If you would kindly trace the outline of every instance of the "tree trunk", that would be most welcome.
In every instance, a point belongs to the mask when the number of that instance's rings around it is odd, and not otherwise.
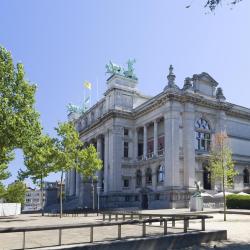
[[[225,187],[225,180],[224,171],[224,167],[223,170],[223,175],[222,179],[223,177],[222,181],[223,193],[223,200],[224,214],[224,221],[226,221],[226,202]]]
[[[44,201],[43,196],[44,198],[43,194],[44,190],[43,185],[43,178],[42,175],[40,180],[41,188],[41,208],[42,216],[44,216]]]
[[[61,173],[61,178],[60,182],[61,180],[60,185],[60,218],[62,218],[63,214],[63,187],[62,183],[63,179],[63,170]]]

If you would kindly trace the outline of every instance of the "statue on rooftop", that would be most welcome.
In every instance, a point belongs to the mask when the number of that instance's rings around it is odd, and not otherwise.
[[[116,74],[121,75],[127,78],[129,78],[137,80],[137,78],[134,72],[134,68],[133,66],[136,61],[134,58],[133,60],[129,59],[127,62],[127,69],[124,68],[110,61],[109,64],[106,64],[106,73],[111,75]]]
[[[71,103],[70,102],[67,106],[67,110],[68,114],[73,113],[81,113],[82,112],[81,108],[76,105],[75,105]]]
[[[122,74],[123,70],[122,67],[114,63],[113,64],[110,60],[109,64],[106,64],[106,73],[111,74]]]
[[[127,70],[124,69],[124,73],[123,71],[125,77],[131,78],[133,79],[137,79],[136,75],[134,73],[134,68],[133,66],[136,61],[135,59],[131,60],[130,58],[127,63]]]

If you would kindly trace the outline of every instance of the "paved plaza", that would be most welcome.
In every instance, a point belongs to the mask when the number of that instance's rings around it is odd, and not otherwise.
[[[187,248],[185,249],[209,249],[214,248],[215,244],[219,248],[223,247],[223,249],[250,249],[250,215],[229,214],[226,222],[223,221],[223,214],[212,214],[213,219],[207,220],[206,225],[206,230],[215,230],[226,229],[228,232],[228,241],[220,242],[212,242],[212,243],[197,247]],[[31,214],[27,215],[21,215],[14,218],[0,218],[0,227],[40,226],[45,225],[58,225],[67,224],[90,223],[102,222],[102,216],[91,215],[87,217],[82,216],[74,217],[70,216],[61,218],[48,216],[41,217],[39,214]],[[56,244],[58,243],[58,231],[31,232],[27,233],[26,238],[27,243],[26,247],[39,247]],[[88,242],[89,240],[89,228],[85,228],[83,229],[68,229],[63,231],[62,240],[62,244],[68,244]],[[0,249],[6,249],[21,248],[22,244],[22,233],[13,233],[11,234],[0,234]],[[111,240],[117,238],[117,226],[112,226],[108,227],[94,228],[94,241],[98,241]],[[140,225],[124,225],[122,228],[122,237],[141,237],[142,229]],[[156,223],[151,226],[147,226],[147,234],[152,235],[156,235],[163,234],[163,228]],[[151,213],[155,212],[164,214],[169,213],[177,213],[186,212],[188,211],[183,209],[181,210],[148,210],[143,212]],[[183,232],[183,222],[176,222],[176,229],[169,228],[168,233],[174,233]],[[200,221],[190,221],[190,229],[200,229]]]

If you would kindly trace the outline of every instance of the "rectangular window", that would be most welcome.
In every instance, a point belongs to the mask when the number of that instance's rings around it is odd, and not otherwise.
[[[130,201],[130,196],[125,196],[125,201],[128,202]]]
[[[128,136],[129,134],[129,130],[126,128],[124,128],[124,136]]]
[[[138,156],[142,156],[143,154],[143,143],[138,143]]]
[[[123,182],[123,186],[125,187],[129,187],[129,180],[128,179],[124,179]]]
[[[155,200],[160,200],[160,194],[155,194]]]
[[[128,142],[124,142],[124,157],[127,158],[128,158],[128,154],[129,144]]]

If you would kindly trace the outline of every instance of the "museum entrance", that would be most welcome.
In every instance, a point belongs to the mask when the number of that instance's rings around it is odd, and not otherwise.
[[[146,194],[142,194],[141,205],[142,209],[148,209],[148,195]]]

